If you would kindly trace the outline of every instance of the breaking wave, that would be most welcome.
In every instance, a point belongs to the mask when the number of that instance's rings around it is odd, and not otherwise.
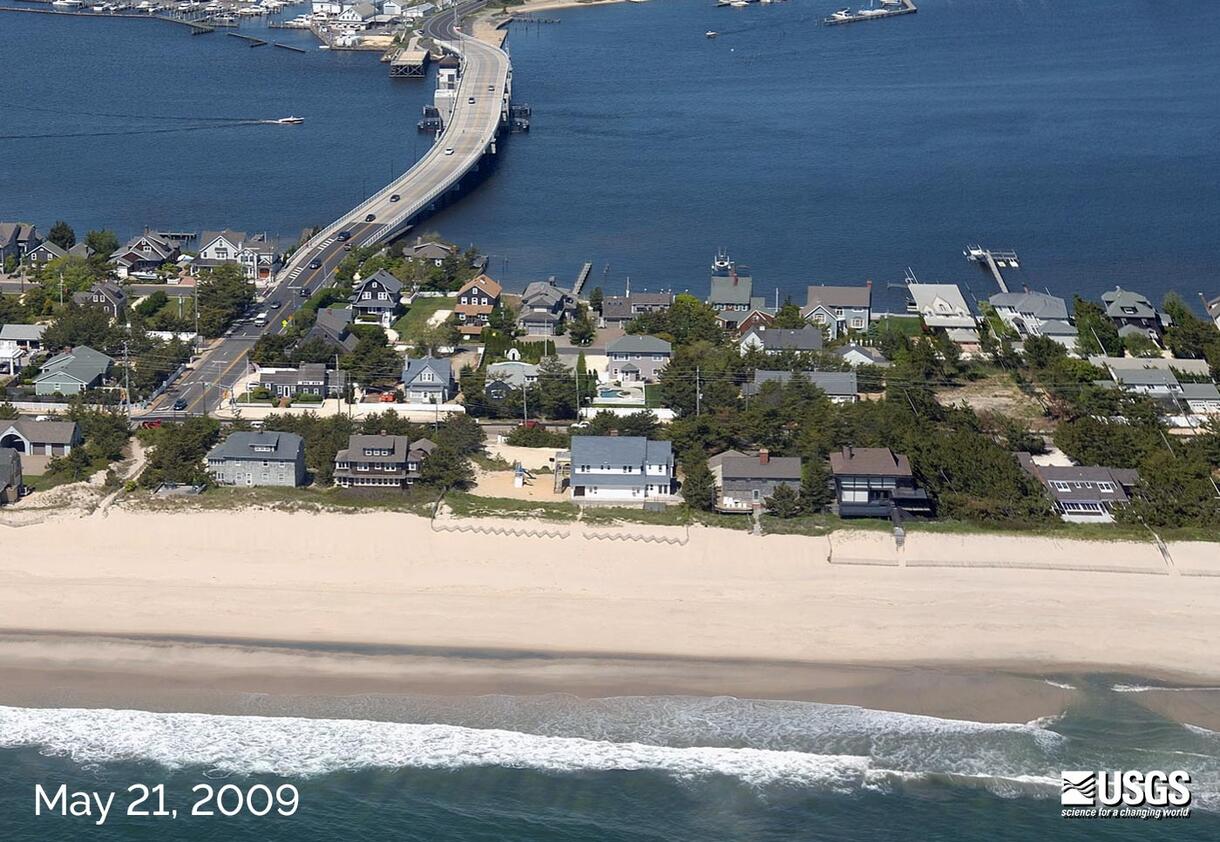
[[[649,728],[647,741],[573,735],[571,718],[558,729],[570,733],[559,735],[463,725],[275,716],[239,716],[98,709],[37,709],[0,706],[0,749],[35,745],[43,754],[68,757],[82,765],[150,761],[168,768],[205,767],[212,774],[269,774],[304,777],[375,768],[451,769],[490,766],[560,773],[651,770],[685,780],[725,775],[752,786],[796,786],[828,791],[883,790],[915,780],[935,780],[985,788],[1002,795],[1049,795],[1057,785],[1054,756],[1062,736],[1034,725],[988,724],[808,703],[757,703],[789,719],[792,705],[804,709],[805,730],[798,749],[777,747],[775,722],[763,716],[752,746],[742,739],[749,727],[727,734],[709,709],[732,707],[739,715],[754,702],[694,699],[675,720],[672,709],[666,725]],[[596,730],[619,732],[612,717]],[[597,701],[625,701],[635,710],[643,699]]]

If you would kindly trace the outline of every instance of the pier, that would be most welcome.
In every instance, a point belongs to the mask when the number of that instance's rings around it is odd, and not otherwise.
[[[269,42],[252,36],[244,35],[237,33],[230,32],[225,34],[230,37],[237,38],[249,42],[249,46],[253,48],[254,47],[264,46]]]
[[[843,9],[823,19],[822,24],[829,26],[883,19],[902,15],[915,14],[918,10],[913,0],[881,0],[882,7],[878,9],[868,8],[852,12],[848,9]]]
[[[1002,293],[1008,293],[1009,289],[1001,270],[1006,268],[1015,270],[1020,268],[1019,258],[1015,251],[1007,250],[995,250],[985,249],[978,244],[967,246],[963,253],[970,261],[978,264],[992,275]]]
[[[585,261],[572,288],[571,293],[574,298],[578,298],[591,273],[593,266],[593,262]]]
[[[389,75],[393,78],[423,78],[426,74],[426,69],[430,56],[429,52],[421,47],[419,36],[413,36],[406,47],[399,48],[392,56],[389,62],[390,66]]]

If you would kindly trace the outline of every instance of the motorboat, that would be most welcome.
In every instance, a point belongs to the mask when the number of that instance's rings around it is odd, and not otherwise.
[[[719,33],[715,31],[709,30],[705,33],[705,38],[712,39],[718,37]]]
[[[292,115],[278,119],[273,121],[275,124],[286,125],[294,125],[304,123],[304,118]]]
[[[852,18],[852,11],[848,8],[843,8],[833,12],[829,19],[836,21],[848,20]]]

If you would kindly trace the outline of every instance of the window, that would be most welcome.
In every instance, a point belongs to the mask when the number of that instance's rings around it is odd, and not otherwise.
[[[1061,492],[1069,492],[1071,488],[1070,482],[1054,481],[1050,484],[1054,490]]]
[[[865,327],[865,323],[863,318],[853,318],[851,321],[851,327],[855,329],[861,329]]]
[[[1105,493],[1112,493],[1115,491],[1115,487],[1113,483],[1109,482],[1102,481],[1097,483],[1098,490]]]

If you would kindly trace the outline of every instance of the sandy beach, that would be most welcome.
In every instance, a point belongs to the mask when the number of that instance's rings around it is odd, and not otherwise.
[[[107,515],[0,528],[0,703],[117,703],[137,697],[170,709],[231,709],[240,694],[573,693],[584,695],[695,693],[838,701],[883,708],[902,697],[901,710],[992,720],[1026,720],[1060,710],[1070,695],[1040,677],[1076,673],[1124,673],[1193,684],[1220,683],[1213,643],[1220,628],[1220,563],[1213,545],[1171,545],[1168,562],[1152,544],[913,534],[900,551],[886,533],[838,532],[828,537],[766,536],[720,530],[482,521],[441,522],[394,513],[341,514],[253,510],[152,513],[114,508]]]

